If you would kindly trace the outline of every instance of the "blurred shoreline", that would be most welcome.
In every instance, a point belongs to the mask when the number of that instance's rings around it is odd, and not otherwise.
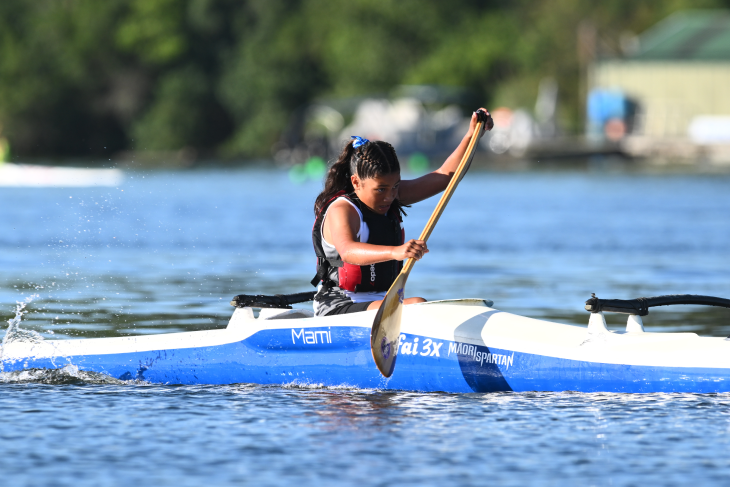
[[[523,157],[519,158],[504,154],[499,155],[483,152],[477,152],[472,163],[472,170],[501,172],[584,171],[594,171],[599,170],[617,172],[696,174],[730,174],[730,164],[716,163],[702,159],[696,160],[667,157],[643,158],[631,158],[621,151],[608,151],[601,153],[576,153],[568,156],[551,154],[539,155],[533,158]],[[234,159],[212,158],[184,161],[171,157],[160,156],[151,160],[140,157],[128,160],[121,159],[101,160],[95,158],[27,159],[7,164],[50,168],[117,169],[127,172],[162,171],[236,170],[243,169],[255,169],[277,171],[288,171],[293,167],[277,165],[273,159]],[[428,171],[438,167],[449,154],[428,156]],[[403,173],[409,175],[426,173],[422,170],[410,170],[402,160]]]

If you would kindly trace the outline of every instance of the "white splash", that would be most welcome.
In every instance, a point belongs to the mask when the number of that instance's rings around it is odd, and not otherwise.
[[[40,334],[31,330],[22,329],[20,325],[22,318],[27,312],[26,307],[31,301],[39,296],[37,293],[29,296],[23,301],[16,302],[15,317],[7,321],[8,325],[0,347],[0,371],[4,371],[2,359],[4,350],[6,345],[15,342],[23,342],[38,343],[45,340]]]
[[[68,364],[62,368],[54,369],[26,369],[9,372],[0,372],[0,383],[31,383],[54,384],[58,385],[67,384],[109,384],[116,385],[139,384],[147,384],[142,381],[123,381],[112,377],[106,374],[79,370],[77,366],[72,364]]]
[[[326,385],[323,383],[319,383],[304,381],[300,379],[295,379],[293,381],[279,385],[271,385],[274,387],[280,387],[284,389],[313,390],[326,390],[341,391],[364,392],[374,392],[380,390],[373,388],[362,388],[344,383],[337,385]]]

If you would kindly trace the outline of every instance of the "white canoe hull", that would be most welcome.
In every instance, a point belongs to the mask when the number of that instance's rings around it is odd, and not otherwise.
[[[72,365],[87,371],[102,373],[119,379],[174,384],[223,384],[240,383],[285,384],[294,383],[386,389],[461,392],[522,391],[639,392],[678,392],[709,393],[730,391],[730,341],[688,333],[609,332],[602,324],[602,315],[595,312],[588,328],[523,317],[487,307],[482,300],[435,302],[405,306],[395,373],[387,380],[377,370],[370,351],[370,331],[376,311],[326,317],[299,317],[296,311],[264,309],[256,319],[251,308],[237,308],[226,329],[132,337],[44,341],[39,343],[12,342],[6,345],[1,358],[4,372],[39,368],[54,369]]]

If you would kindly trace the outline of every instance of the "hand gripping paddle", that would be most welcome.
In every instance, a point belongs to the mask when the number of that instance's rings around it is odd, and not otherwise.
[[[409,258],[398,276],[389,289],[375,317],[371,332],[371,351],[376,364],[380,372],[386,377],[390,377],[394,370],[398,350],[405,285],[410,272],[415,264],[415,259]],[[418,240],[427,241],[434,228],[456,188],[470,166],[476,147],[482,135],[482,130],[488,119],[488,115],[480,109],[477,113],[477,124],[464,154],[448,185],[420,236]]]

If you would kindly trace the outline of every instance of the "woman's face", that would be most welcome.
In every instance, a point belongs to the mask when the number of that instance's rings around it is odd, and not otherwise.
[[[400,171],[367,179],[361,179],[357,176],[351,176],[351,180],[356,193],[359,199],[372,210],[379,214],[386,214],[394,200],[398,197],[398,190],[400,183]]]

